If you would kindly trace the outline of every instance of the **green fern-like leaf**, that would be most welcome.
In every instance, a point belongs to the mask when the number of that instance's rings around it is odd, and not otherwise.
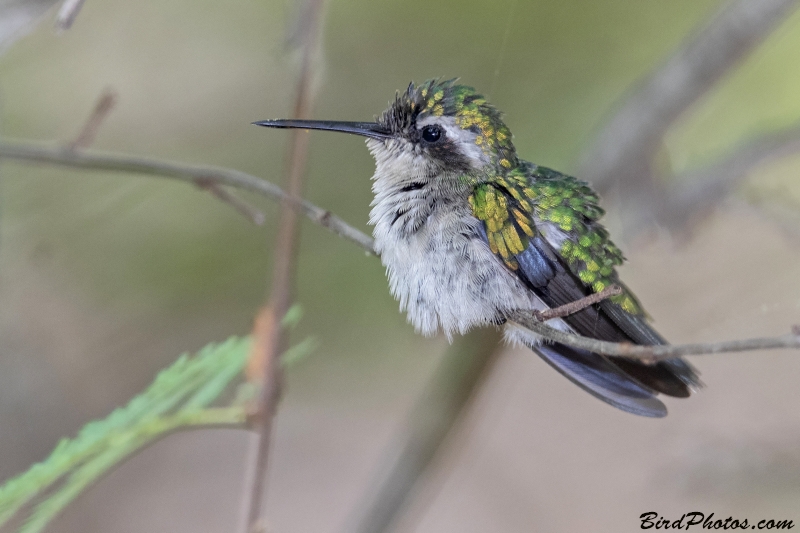
[[[153,441],[175,430],[193,427],[218,425],[241,426],[245,423],[245,412],[243,404],[214,409],[207,408],[242,371],[250,348],[250,338],[239,339],[233,338],[221,344],[208,345],[193,357],[182,355],[173,365],[159,373],[154,382],[141,394],[102,420],[91,422],[82,428],[75,439],[63,439],[46,460],[33,466],[26,472],[6,482],[0,489],[0,526],[6,523],[21,508],[42,493],[64,480],[34,511],[20,531],[27,533],[40,532],[48,522],[94,481],[118,463]]]
[[[233,401],[227,407],[210,407],[242,372],[250,350],[251,338],[233,338],[223,343],[207,345],[194,356],[183,355],[172,365],[160,373],[149,387],[125,406],[112,412],[107,418],[87,424],[74,439],[63,439],[47,459],[33,466],[26,472],[7,481],[0,489],[0,528],[24,507],[47,491],[46,497],[34,508],[19,533],[38,533],[71,502],[102,476],[130,456],[155,441],[174,431],[205,427],[244,427],[246,420],[246,402],[254,396],[253,386],[241,384]],[[314,348],[308,339],[286,351],[282,360],[284,367],[295,363]]]

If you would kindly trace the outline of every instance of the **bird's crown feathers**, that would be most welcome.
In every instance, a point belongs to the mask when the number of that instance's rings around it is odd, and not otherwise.
[[[503,121],[501,113],[472,87],[456,83],[456,79],[446,80],[432,79],[416,85],[412,82],[405,91],[397,94],[395,100],[377,121],[392,133],[401,134],[414,128],[416,123],[429,117],[452,117],[457,127],[475,134],[475,143],[493,160],[502,167],[509,169],[516,165],[517,159],[510,131]]]

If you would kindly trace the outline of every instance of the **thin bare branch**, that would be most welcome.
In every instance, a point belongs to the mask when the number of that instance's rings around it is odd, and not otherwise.
[[[406,421],[393,441],[391,447],[382,459],[380,468],[363,501],[362,507],[342,531],[346,533],[381,533],[387,531],[408,505],[414,489],[445,442],[448,434],[469,405],[495,360],[500,338],[499,331],[492,329],[475,330],[458,339],[447,351],[433,376],[410,412]]]
[[[253,420],[253,428],[258,434],[257,452],[248,468],[253,470],[252,484],[246,496],[249,506],[245,526],[247,531],[252,533],[264,531],[266,522],[263,509],[273,417],[278,399],[281,376],[278,358],[286,346],[286,338],[280,325],[280,318],[284,316],[291,304],[294,288],[299,229],[297,209],[292,204],[301,201],[308,156],[309,130],[292,130],[288,153],[288,178],[287,195],[292,201],[283,200],[275,248],[273,272],[269,300],[262,313],[270,313],[273,319],[267,322],[269,330],[264,333],[262,341],[252,355],[255,360],[249,367],[263,366],[260,393],[257,405],[257,415]],[[302,60],[297,84],[296,99],[292,118],[309,119],[313,102],[312,87],[315,60],[321,25],[323,0],[305,0],[307,7],[303,15],[308,18],[302,44]]]
[[[279,361],[279,350],[285,348],[283,336],[279,334],[281,321],[274,308],[269,303],[260,309],[256,317],[252,334],[254,340],[247,366],[247,379],[260,387],[258,399],[251,405],[248,415],[248,426],[257,434],[248,454],[245,470],[245,491],[242,503],[241,531],[245,533],[266,533],[266,520],[261,514],[262,502],[265,491],[269,446],[271,441],[272,423],[280,399],[282,376]],[[265,351],[275,346],[275,352]]]
[[[71,151],[63,148],[43,146],[28,142],[16,142],[0,141],[0,159],[44,163],[86,169],[125,172],[171,178],[196,184],[200,181],[207,180],[253,192],[274,200],[285,200],[312,221],[355,243],[367,252],[376,255],[372,239],[362,232],[354,228],[335,215],[304,200],[293,200],[279,187],[270,182],[237,170],[189,165],[121,154],[103,154],[86,151]],[[553,341],[562,342],[563,334],[539,322],[540,329],[529,328]],[[648,347],[637,347],[645,358],[651,356]],[[592,345],[590,349],[597,349],[612,355],[622,353],[601,350],[613,350]],[[638,356],[627,348],[624,355]],[[680,355],[694,355],[694,351],[685,351]],[[656,352],[674,347],[656,347]],[[757,345],[753,348],[741,348],[738,350],[763,348]],[[719,350],[697,353],[718,353]],[[568,335],[568,338],[581,338]],[[774,347],[792,347],[780,345]]]
[[[102,154],[86,151],[71,151],[63,148],[42,146],[31,143],[0,141],[0,159],[45,163],[84,169],[127,172],[175,179],[196,184],[200,181],[207,180],[253,192],[274,200],[283,200],[314,222],[355,243],[367,252],[376,255],[371,238],[346,223],[337,216],[302,199],[292,199],[279,187],[270,182],[236,170],[189,165],[119,154]],[[669,358],[684,355],[691,355],[776,348],[796,348],[797,338],[789,336],[722,343],[691,345],[671,345],[651,347],[602,342],[560,332],[538,321],[530,314],[528,322],[519,322],[549,340],[612,355],[647,358]],[[525,316],[515,316],[514,320],[526,320]]]
[[[611,285],[598,293],[594,293],[578,300],[553,308],[542,311],[534,310],[532,313],[534,317],[541,322],[555,318],[561,318],[578,312],[588,307],[611,297],[622,293],[622,288],[617,285]]]
[[[198,180],[198,186],[206,190],[221,201],[228,204],[241,214],[250,220],[256,225],[260,226],[264,224],[265,220],[265,215],[260,211],[222,187],[220,184],[207,180]]]
[[[117,93],[110,88],[106,88],[98,99],[92,112],[79,133],[72,142],[68,144],[68,148],[72,150],[89,147],[93,142],[102,123],[114,107],[117,100]]]
[[[58,31],[66,31],[71,27],[84,4],[85,0],[64,0],[57,15],[55,26]]]
[[[703,25],[658,68],[639,82],[634,90],[625,97],[622,103],[607,122],[583,157],[580,175],[594,184],[602,192],[613,184],[629,186],[650,178],[652,161],[666,131],[685,110],[716,84],[718,80],[759,44],[783,20],[800,4],[797,0],[735,0],[728,3],[707,23]]]
[[[289,202],[293,207],[313,222],[358,245],[368,253],[376,255],[371,238],[359,230],[349,225],[336,215],[305,200],[291,198],[277,185],[252,175],[237,170],[206,166],[190,165],[130,155],[79,150],[73,151],[62,147],[45,145],[28,141],[9,141],[1,140],[0,145],[0,159],[47,164],[90,170],[132,173],[179,180],[197,185],[207,182],[211,182],[252,192],[273,200]]]
[[[711,343],[645,346],[628,343],[612,343],[563,332],[538,321],[529,311],[519,311],[509,318],[548,340],[606,355],[629,357],[651,362],[675,358],[686,355],[699,355],[772,349],[793,348],[800,348],[800,328],[794,326],[791,333],[783,336],[759,338]]]

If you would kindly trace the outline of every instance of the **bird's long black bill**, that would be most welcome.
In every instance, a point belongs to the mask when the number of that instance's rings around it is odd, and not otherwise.
[[[277,119],[255,122],[252,124],[266,127],[279,128],[291,128],[330,131],[341,132],[363,136],[375,139],[386,139],[391,137],[391,133],[377,123],[371,122],[354,122],[332,121],[304,120],[282,119]]]

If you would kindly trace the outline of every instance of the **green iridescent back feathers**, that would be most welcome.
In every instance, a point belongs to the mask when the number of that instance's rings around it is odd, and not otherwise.
[[[477,134],[475,142],[490,159],[483,176],[463,176],[474,188],[469,200],[474,216],[484,222],[490,248],[512,271],[519,268],[515,255],[523,252],[537,232],[536,223],[552,223],[567,236],[558,251],[574,274],[592,291],[598,292],[612,284],[620,284],[615,268],[624,262],[623,254],[611,241],[606,230],[597,221],[605,214],[598,204],[598,197],[586,183],[561,173],[520,160],[513,145],[511,133],[502,120],[500,113],[471,87],[456,84],[454,80],[443,81],[431,80],[417,86],[409,87],[408,96],[419,109],[419,116],[452,116],[459,127]],[[625,288],[624,293],[611,299],[628,313],[642,316],[644,312],[635,297]]]

